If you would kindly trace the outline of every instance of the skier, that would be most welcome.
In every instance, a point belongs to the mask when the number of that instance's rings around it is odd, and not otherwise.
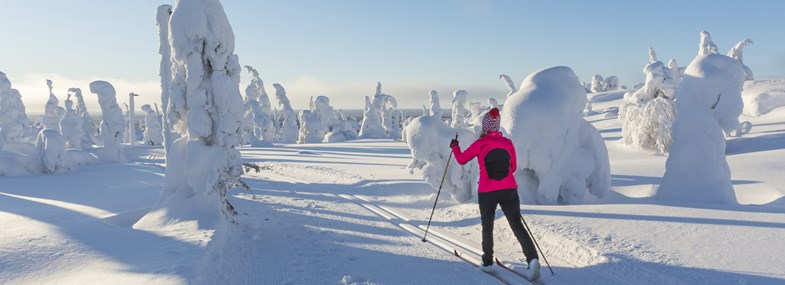
[[[491,273],[495,271],[493,264],[493,229],[497,205],[500,205],[517,239],[521,245],[528,264],[528,276],[534,280],[538,278],[540,266],[537,251],[521,220],[520,213],[520,202],[517,188],[518,186],[513,175],[517,167],[516,162],[516,153],[512,142],[499,132],[500,120],[498,108],[493,108],[482,118],[482,132],[479,138],[462,153],[457,138],[451,141],[450,146],[457,162],[462,165],[477,157],[480,169],[478,196],[482,227],[482,248],[483,252],[481,269],[486,272]]]

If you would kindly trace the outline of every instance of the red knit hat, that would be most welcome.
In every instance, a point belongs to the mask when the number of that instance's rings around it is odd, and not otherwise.
[[[485,134],[492,132],[498,132],[500,127],[500,117],[498,108],[492,108],[489,112],[484,115],[482,122],[482,133]]]

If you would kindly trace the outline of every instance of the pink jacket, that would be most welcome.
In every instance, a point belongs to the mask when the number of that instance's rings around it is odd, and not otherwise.
[[[506,189],[517,188],[518,186],[513,175],[517,168],[515,148],[510,140],[502,136],[501,132],[491,132],[480,138],[473,143],[462,153],[459,146],[453,146],[452,151],[457,162],[462,165],[472,160],[473,158],[478,157],[480,173],[478,192],[487,192]]]

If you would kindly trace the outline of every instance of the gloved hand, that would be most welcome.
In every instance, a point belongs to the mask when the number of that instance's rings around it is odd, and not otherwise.
[[[452,148],[456,146],[459,146],[459,141],[456,139],[452,139],[450,143],[450,148]]]

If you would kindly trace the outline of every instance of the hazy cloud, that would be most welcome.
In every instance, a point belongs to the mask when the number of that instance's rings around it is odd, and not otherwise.
[[[160,82],[151,80],[147,81],[131,81],[122,79],[93,76],[78,78],[73,78],[59,74],[49,73],[28,73],[21,76],[8,75],[12,83],[13,88],[19,90],[28,113],[42,113],[49,94],[48,88],[46,84],[46,79],[52,80],[54,89],[53,93],[59,98],[61,107],[67,96],[67,89],[75,87],[81,89],[88,109],[92,114],[100,114],[100,109],[97,96],[89,91],[89,83],[96,80],[103,80],[112,84],[115,88],[117,92],[117,100],[121,107],[123,102],[128,102],[128,94],[131,92],[141,95],[135,99],[135,104],[137,108],[137,112],[140,112],[139,105],[146,104],[160,103]]]
[[[92,76],[77,78],[51,73],[30,73],[19,76],[9,75],[14,88],[19,90],[29,113],[42,113],[49,94],[45,79],[53,80],[54,93],[62,103],[66,98],[68,89],[74,87],[81,88],[89,111],[97,115],[101,112],[96,95],[89,92],[89,83],[96,80],[102,80],[110,82],[116,88],[118,104],[128,102],[128,93],[133,92],[141,95],[135,99],[138,113],[142,104],[160,103],[160,84],[159,80],[131,81],[123,79]],[[362,109],[364,105],[364,96],[373,96],[375,92],[376,82],[330,82],[307,75],[279,83],[283,85],[294,109],[303,109],[308,107],[311,96],[325,95],[330,98],[331,104],[335,109]],[[383,81],[383,92],[397,98],[400,109],[418,109],[429,104],[429,90],[438,90],[442,108],[449,108],[453,91],[463,89],[469,91],[469,101],[486,103],[489,97],[494,97],[503,102],[507,91],[500,82],[497,86],[484,86],[480,85],[464,86],[457,84],[425,81]],[[278,107],[272,84],[277,82],[265,81],[265,88],[274,107]],[[243,95],[247,85],[248,75],[244,74],[239,90]]]

